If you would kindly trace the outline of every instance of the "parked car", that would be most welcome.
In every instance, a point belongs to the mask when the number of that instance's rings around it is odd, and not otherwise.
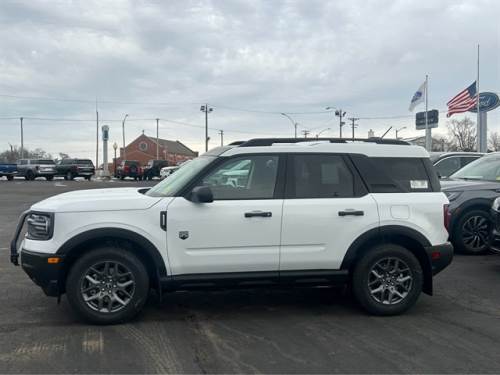
[[[16,164],[8,163],[0,163],[0,178],[4,176],[11,182],[18,173]]]
[[[254,139],[236,146],[219,147],[184,165],[174,174],[151,188],[127,188],[68,192],[36,203],[21,217],[11,244],[11,262],[19,263],[18,239],[26,220],[27,236],[21,243],[20,258],[23,269],[50,297],[65,293],[72,308],[84,319],[95,323],[108,324],[129,320],[142,309],[152,287],[159,293],[196,288],[267,287],[282,285],[321,286],[350,283],[356,300],[369,312],[378,315],[392,315],[402,313],[415,304],[421,292],[432,294],[433,277],[451,262],[453,250],[447,238],[448,200],[442,192],[427,152],[421,147],[394,140],[373,140],[351,143],[336,139],[315,142],[295,138],[291,139]],[[245,170],[246,177],[237,184],[213,177],[224,171],[236,172]]]
[[[48,159],[22,159],[18,161],[17,166],[19,176],[24,176],[26,180],[33,180],[38,177],[45,177],[49,181],[53,179],[56,174],[55,161]]]
[[[449,210],[450,214],[450,239],[457,251],[468,254],[483,254],[489,250],[490,234],[492,228],[491,207],[494,199],[500,195],[500,153],[490,153],[472,162],[453,174],[446,180],[441,180],[442,191],[446,194],[450,202]]]
[[[460,169],[471,162],[483,156],[483,153],[469,152],[431,152],[430,156],[439,178],[447,178]]]
[[[139,161],[133,160],[124,160],[119,164],[117,168],[115,177],[119,178],[122,180],[127,177],[135,178],[135,180],[142,179],[143,174],[143,170],[140,165]]]
[[[56,175],[60,176],[64,176],[64,180],[72,180],[76,177],[83,177],[89,181],[95,173],[95,168],[92,161],[89,159],[71,159],[63,159],[58,162],[56,166]]]
[[[152,180],[154,176],[155,177],[160,177],[160,172],[163,167],[167,167],[168,165],[168,161],[166,160],[150,160],[143,170],[143,179]]]
[[[493,202],[491,209],[492,224],[492,228],[490,240],[490,249],[496,253],[500,253],[500,197],[497,197]]]
[[[181,166],[169,166],[161,168],[160,173],[160,178],[163,179],[167,177],[177,171],[180,167]]]

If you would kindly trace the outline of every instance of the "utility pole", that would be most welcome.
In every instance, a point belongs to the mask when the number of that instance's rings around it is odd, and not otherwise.
[[[96,163],[95,168],[98,169],[99,165],[98,161],[99,155],[99,120],[98,105],[97,96],[96,98]]]
[[[20,117],[20,121],[21,139],[21,159],[25,158],[24,157],[24,144],[23,127],[23,117]]]
[[[159,118],[156,118],[156,159],[159,160]]]
[[[352,139],[354,142],[355,138],[355,129],[357,126],[358,125],[354,122],[360,119],[358,118],[356,118],[352,117],[354,118],[349,118],[350,122],[351,120],[352,134]]]
[[[219,130],[220,137],[221,143],[221,148],[223,145],[223,140],[224,132],[223,130]]]
[[[345,124],[346,123],[342,121],[343,117],[346,115],[346,111],[344,111],[341,109],[336,109],[335,108],[331,106],[324,108],[327,110],[331,110],[335,109],[335,115],[335,116],[339,117],[339,136],[342,140],[342,128]]]
[[[123,149],[123,159],[121,160],[126,160],[126,153],[125,136],[125,122],[128,116],[128,114],[125,114],[124,118],[122,122],[122,131]]]
[[[205,113],[205,150],[207,153],[208,149],[209,138],[208,133],[208,113],[212,112],[213,110],[213,108],[209,107],[208,103],[204,105],[202,105],[199,110]]]
[[[310,131],[308,130],[303,130],[302,132],[304,136],[304,138],[307,138],[308,134],[309,136]]]

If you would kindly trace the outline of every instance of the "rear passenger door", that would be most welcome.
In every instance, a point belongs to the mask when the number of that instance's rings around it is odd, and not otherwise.
[[[322,154],[291,154],[288,159],[286,191],[283,209],[283,217],[280,259],[280,271],[295,270],[322,270],[339,269],[347,249],[358,236],[379,225],[379,217],[376,203],[366,189],[359,176],[348,158],[344,155],[320,153]]]

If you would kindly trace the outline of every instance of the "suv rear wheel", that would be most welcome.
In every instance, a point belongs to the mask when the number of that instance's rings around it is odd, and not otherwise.
[[[415,304],[422,290],[423,279],[422,270],[419,262],[409,250],[401,246],[393,244],[386,244],[373,247],[357,263],[354,270],[352,283],[354,295],[359,303],[369,312],[376,315],[395,315],[404,312]]]
[[[491,218],[488,213],[482,210],[472,210],[462,215],[455,226],[452,241],[454,246],[457,251],[465,254],[476,255],[483,254],[489,250],[489,241],[491,225]]]
[[[142,262],[134,255],[126,250],[110,247],[95,249],[84,255],[75,262],[68,275],[66,288],[68,300],[73,309],[85,320],[97,324],[113,324],[127,321],[139,313],[147,299],[149,288],[149,279],[147,271]]]

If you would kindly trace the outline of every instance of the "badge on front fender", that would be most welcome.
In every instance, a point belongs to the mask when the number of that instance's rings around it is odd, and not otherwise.
[[[189,232],[187,231],[180,231],[179,234],[179,238],[183,240],[187,240],[185,239],[189,238]]]

